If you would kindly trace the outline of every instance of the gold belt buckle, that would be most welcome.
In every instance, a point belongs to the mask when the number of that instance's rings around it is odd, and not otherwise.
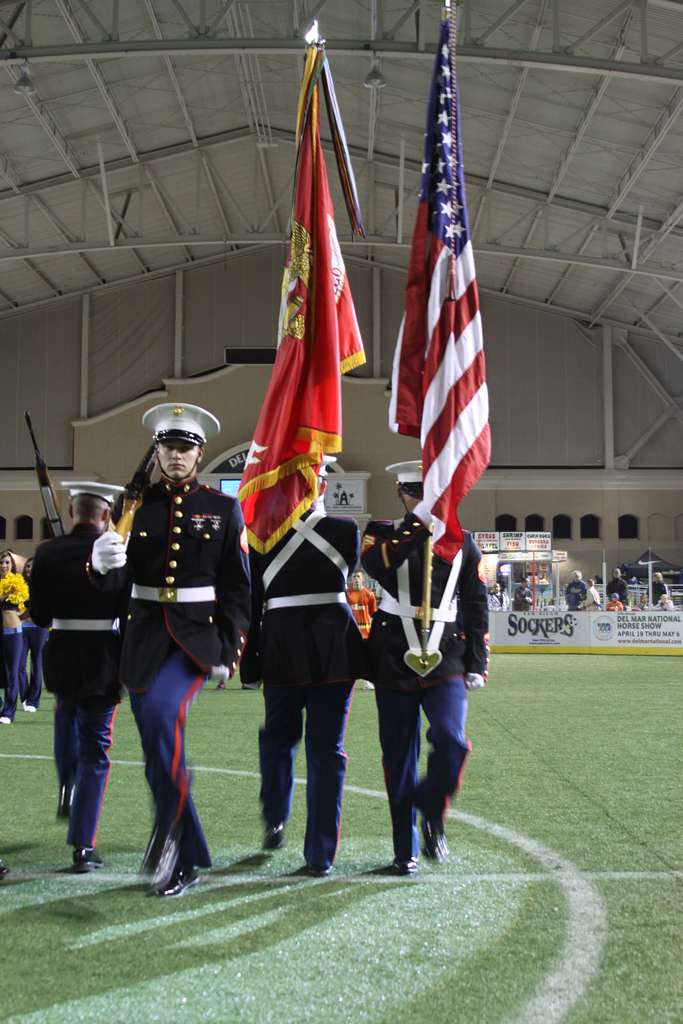
[[[165,587],[158,590],[158,600],[162,603],[177,603],[177,587]]]

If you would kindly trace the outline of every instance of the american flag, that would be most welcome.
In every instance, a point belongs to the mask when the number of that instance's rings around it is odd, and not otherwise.
[[[424,498],[416,514],[432,513],[434,526],[434,551],[451,561],[464,539],[457,515],[458,505],[486,469],[490,458],[490,437],[482,327],[472,247],[466,209],[458,99],[450,39],[451,23],[446,17],[442,24],[429,101],[419,205],[414,229],[403,316],[394,357],[389,423],[391,430],[420,438],[423,464]]]

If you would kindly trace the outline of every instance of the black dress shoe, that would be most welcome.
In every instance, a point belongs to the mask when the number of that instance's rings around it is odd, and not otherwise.
[[[74,873],[87,873],[101,867],[103,862],[93,848],[81,848],[75,847],[73,853],[73,867],[72,869]]]
[[[448,856],[449,851],[444,832],[443,823],[440,819],[432,820],[423,819],[422,824],[423,846],[423,853],[427,858],[441,862],[445,860]]]
[[[410,858],[406,860],[400,860],[396,857],[391,865],[391,873],[402,876],[410,875],[416,873],[418,868],[418,863],[416,858]]]
[[[9,873],[9,869],[5,862],[0,859],[0,880],[4,879],[7,875]]]
[[[165,884],[152,887],[152,891],[155,896],[162,897],[174,897],[179,896],[188,888],[199,883],[199,874],[196,868],[177,866],[171,877]]]
[[[324,877],[329,875],[332,870],[332,865],[325,866],[309,864],[306,864],[301,870],[301,874],[311,877]]]
[[[72,783],[68,783],[59,787],[58,804],[56,815],[57,820],[64,819],[68,820],[70,815],[70,809],[73,801],[74,787]]]
[[[285,844],[285,828],[284,823],[280,823],[272,827],[267,827],[265,831],[262,847],[265,850],[273,851],[282,848]]]

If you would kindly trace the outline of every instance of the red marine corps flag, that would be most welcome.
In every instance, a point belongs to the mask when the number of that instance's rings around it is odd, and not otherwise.
[[[298,107],[295,182],[289,248],[283,279],[275,364],[247,458],[239,492],[250,543],[259,553],[267,553],[314,502],[318,495],[317,474],[323,455],[341,451],[341,375],[366,361],[346,271],[337,237],[324,155],[320,139],[320,83],[326,100],[343,189],[354,233],[363,234],[354,182],[329,69],[322,45],[308,47]]]
[[[482,328],[473,255],[466,208],[455,63],[455,11],[442,22],[428,109],[420,198],[413,237],[403,318],[394,358],[389,424],[392,430],[420,438],[422,450],[424,498],[415,513],[426,521],[432,515],[435,552],[451,561],[462,543],[462,533],[457,514],[459,502],[483,474],[491,457],[487,392]]]

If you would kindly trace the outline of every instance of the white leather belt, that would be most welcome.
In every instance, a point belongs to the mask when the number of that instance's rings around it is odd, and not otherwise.
[[[52,620],[52,627],[54,630],[67,631],[113,631],[116,620],[108,619],[64,619],[56,618]]]
[[[138,585],[134,583],[132,587],[131,597],[135,599],[165,603],[202,603],[215,602],[216,594],[214,586],[194,587],[174,587],[170,586],[158,588]]]
[[[265,604],[266,610],[271,610],[279,608],[322,605],[338,603],[343,604],[347,603],[345,592],[329,592],[323,593],[294,595],[267,599]]]
[[[413,619],[421,618],[421,608],[414,606],[401,603],[385,592],[381,598],[379,608],[387,612],[404,618]],[[431,614],[431,621],[451,622],[455,621],[457,612],[455,608],[447,609],[443,611],[439,608],[433,608]]]

